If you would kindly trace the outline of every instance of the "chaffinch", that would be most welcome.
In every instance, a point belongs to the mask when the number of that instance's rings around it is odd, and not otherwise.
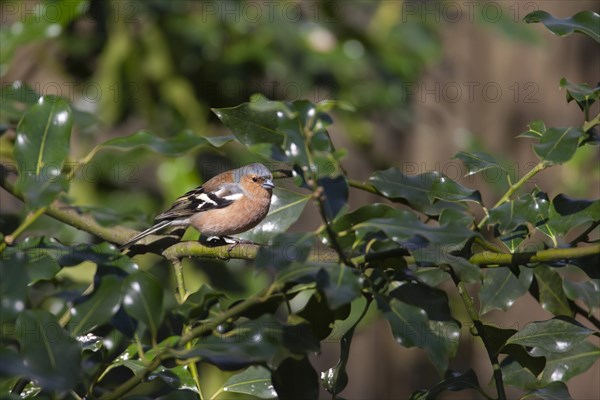
[[[266,217],[270,207],[273,185],[271,172],[261,163],[253,163],[240,168],[224,172],[210,179],[201,186],[194,189],[179,197],[169,209],[155,217],[155,224],[132,238],[119,248],[124,249],[143,238],[168,227],[181,227],[186,228],[191,225],[203,235],[207,235],[209,239],[213,237],[217,237],[235,245],[241,241],[228,236],[251,230]]]

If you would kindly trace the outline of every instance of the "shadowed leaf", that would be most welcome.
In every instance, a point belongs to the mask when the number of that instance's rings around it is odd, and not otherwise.
[[[529,23],[542,23],[553,33],[559,36],[566,36],[576,32],[584,34],[595,40],[596,42],[600,42],[600,15],[592,11],[582,11],[570,17],[561,19],[554,17],[546,11],[538,10],[527,14],[524,18],[524,22]]]

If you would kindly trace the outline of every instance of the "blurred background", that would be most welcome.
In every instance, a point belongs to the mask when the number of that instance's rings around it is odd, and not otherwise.
[[[537,162],[529,141],[515,138],[533,120],[543,119],[547,126],[581,125],[583,116],[575,104],[565,104],[565,92],[558,87],[561,78],[593,85],[600,81],[598,44],[580,34],[558,39],[541,25],[527,25],[521,22],[526,13],[540,9],[562,18],[584,10],[599,11],[596,0],[508,1],[226,1],[106,0],[49,2],[0,0],[0,78],[2,86],[21,81],[40,94],[64,96],[81,111],[72,140],[73,160],[83,157],[99,142],[145,129],[167,138],[187,128],[207,137],[228,134],[209,108],[236,106],[258,92],[273,100],[343,100],[357,107],[355,112],[336,112],[331,133],[335,146],[350,151],[344,163],[350,177],[365,181],[375,170],[396,166],[411,175],[435,170],[481,191],[486,205],[495,202],[503,192],[503,182],[491,175],[464,178],[465,166],[451,157],[458,151],[484,150],[505,159],[515,176],[521,176]],[[218,150],[200,150],[178,158],[160,157],[142,149],[131,153],[101,152],[94,159],[96,169],[71,184],[70,201],[91,211],[106,224],[128,217],[132,227],[144,227],[178,195],[222,170],[254,159],[232,143]],[[374,313],[354,338],[348,371],[351,382],[342,394],[347,399],[404,399],[417,389],[430,387],[440,379],[420,349],[403,349],[394,340],[386,323]],[[599,155],[594,146],[585,146],[570,163],[541,172],[534,182],[552,197],[562,192],[577,197],[600,197]],[[267,282],[241,263],[194,260],[185,265],[193,286],[206,281],[238,298],[255,291]],[[493,374],[480,342],[468,334],[469,325],[463,325],[463,342],[449,368],[462,371],[474,367],[483,386]],[[520,329],[529,321],[552,318],[532,299],[525,295],[506,313],[492,312],[485,317],[503,327]],[[600,399],[600,368],[599,363],[568,383],[573,399]],[[43,218],[34,226],[41,235],[49,232],[67,242],[93,242],[93,237]],[[317,372],[333,366],[338,358],[338,343],[331,339],[312,360]],[[22,205],[2,191],[0,197],[4,225],[23,212]],[[318,227],[318,215],[309,206],[293,230],[306,231]],[[207,387],[218,387],[226,377],[212,367],[203,369]],[[350,191],[350,208],[382,200],[357,191]],[[91,279],[90,271],[73,269],[64,278],[80,284]],[[166,266],[151,256],[145,260],[158,275]],[[446,398],[478,398],[475,393],[445,394]],[[0,123],[14,125],[10,113],[3,113]],[[455,315],[462,315],[460,303],[453,298]]]

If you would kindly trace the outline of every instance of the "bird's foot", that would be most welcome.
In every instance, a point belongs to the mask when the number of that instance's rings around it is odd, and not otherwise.
[[[222,238],[225,242],[229,244],[227,251],[229,256],[230,253],[237,245],[242,244],[258,245],[258,244],[250,240],[236,238],[228,236],[223,236]]]

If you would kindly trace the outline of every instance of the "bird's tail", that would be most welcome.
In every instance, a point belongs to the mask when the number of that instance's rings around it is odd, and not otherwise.
[[[168,226],[174,221],[171,220],[164,220],[143,231],[133,237],[125,243],[119,247],[119,250],[123,250],[145,237],[158,231],[163,229]]]

